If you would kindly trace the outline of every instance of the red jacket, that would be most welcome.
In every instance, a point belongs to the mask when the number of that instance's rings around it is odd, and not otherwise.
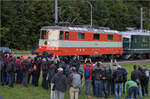
[[[23,69],[22,64],[22,60],[20,59],[16,59],[16,61],[20,66],[21,71]]]
[[[88,69],[90,70],[90,76],[88,80],[92,80],[92,74],[93,68],[93,64],[92,62],[90,67],[88,66],[85,65],[87,64],[83,64],[84,71],[86,69]]]

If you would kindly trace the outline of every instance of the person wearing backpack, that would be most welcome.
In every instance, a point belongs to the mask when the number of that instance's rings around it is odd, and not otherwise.
[[[92,82],[92,74],[93,68],[93,64],[91,60],[92,59],[87,59],[86,57],[85,62],[83,65],[84,70],[85,84],[85,94],[89,97],[87,98],[91,98],[91,94]]]
[[[82,85],[81,84],[81,75],[78,73],[77,72],[75,67],[72,67],[72,73],[70,75],[70,79],[71,83],[69,93],[70,91],[70,99],[78,99],[79,89],[79,87],[80,89]]]
[[[115,83],[113,79],[113,76],[112,76],[114,72],[115,71],[116,71],[119,66],[120,66],[116,60],[115,58],[115,60],[111,59],[110,67],[111,73],[111,83],[110,81],[111,87],[111,94],[114,94],[115,92],[115,87],[114,89]]]
[[[42,81],[42,86],[44,89],[48,89],[48,84],[47,77],[48,71],[48,67],[46,58],[43,58],[42,61],[42,65],[41,63],[42,69],[42,78],[43,76]]]
[[[111,74],[111,69],[109,67],[107,70],[106,68],[106,73],[107,83],[107,87],[108,91],[107,89],[108,93],[108,96],[110,96],[111,92],[111,79],[112,81]]]
[[[93,70],[93,77],[94,81],[95,91],[94,89],[95,95],[96,97],[100,97],[100,95],[101,91],[100,93],[101,89],[100,87],[102,84],[102,80],[100,79],[101,69],[101,65],[100,67],[101,63],[97,62],[94,67]]]
[[[23,78],[22,82],[25,87],[27,87],[28,83],[29,70],[30,66],[30,62],[27,56],[25,56],[24,55],[22,64],[23,70]]]
[[[50,99],[54,99],[55,95],[55,91],[53,90],[54,84],[53,82],[52,84],[52,80],[54,76],[56,73],[56,67],[54,63],[52,63],[49,65],[48,76],[48,80],[50,84],[50,90],[51,88],[50,93]]]
[[[13,88],[14,79],[15,73],[15,65],[13,59],[14,58],[11,58],[7,66],[7,71],[9,75],[9,82],[8,86],[9,88]]]
[[[31,68],[30,68],[32,72],[31,71],[32,81],[32,85],[36,87],[37,87],[36,83],[37,81],[36,77],[37,79],[37,72],[38,74],[37,69],[38,68],[36,63],[34,59],[32,59],[31,62]]]
[[[35,81],[34,85],[37,87],[39,86],[39,78],[40,78],[40,74],[41,74],[41,64],[42,64],[42,60],[41,57],[37,56],[34,58],[34,63],[36,65],[37,68],[35,70],[34,67],[33,68],[34,71],[33,72],[35,72],[33,73],[35,78],[36,78],[34,79]],[[37,69],[37,70],[36,70]]]
[[[145,79],[143,81],[142,89],[142,92],[144,96],[148,96],[148,86],[150,74],[150,72],[145,65],[143,65],[142,69],[142,73],[145,75],[141,78]]]
[[[122,84],[124,80],[124,76],[123,78],[124,74],[121,69],[121,67],[120,65],[117,69],[117,70],[114,71],[113,76],[114,81],[115,85],[115,99],[121,99],[122,85]]]
[[[59,67],[58,70],[58,72],[56,73],[52,79],[52,83],[54,83],[53,90],[54,92],[55,90],[55,98],[53,99],[64,99],[64,95],[67,89],[67,79],[65,75],[63,73],[63,68]]]
[[[124,68],[123,67],[119,69],[123,72],[123,93],[125,93],[125,84],[127,80],[128,71]]]
[[[0,83],[3,87],[4,86],[6,82],[5,83],[6,79],[6,65],[3,58],[2,57],[1,55],[0,58]]]
[[[33,67],[34,63],[34,60],[30,57],[28,57],[29,63],[30,61],[28,72],[28,84],[30,84],[31,77],[33,77],[33,68],[34,66]],[[32,85],[34,85],[33,80],[33,78],[32,79]]]
[[[7,69],[8,69],[8,64],[10,61],[12,57],[10,54],[7,54],[5,57],[6,70],[6,85],[8,85],[9,84],[10,76]]]
[[[83,81],[82,82],[83,78],[83,75],[84,71],[82,66],[80,66],[78,72],[80,74],[81,78],[81,87],[79,89],[79,94],[80,96],[82,91],[83,85],[82,87]]]
[[[138,91],[140,98],[141,99],[142,99],[142,93],[141,86],[142,72],[139,70],[137,70],[137,66],[135,65],[133,66],[134,70],[134,71],[131,72],[131,80],[135,81],[137,83],[138,87]]]
[[[21,61],[20,57],[17,57],[16,62],[15,60],[16,72],[17,75],[16,80],[16,84],[21,84],[22,74],[21,67],[20,69]]]

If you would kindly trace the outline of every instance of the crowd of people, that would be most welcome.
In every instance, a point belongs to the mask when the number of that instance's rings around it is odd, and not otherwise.
[[[143,97],[148,95],[148,87],[150,72],[146,67],[145,65],[142,66],[138,65],[138,66],[134,65],[133,68],[134,69],[131,73],[131,78],[127,80],[128,71],[120,65],[118,64],[116,60],[111,60],[109,66],[104,64],[100,61],[93,63],[90,58],[86,58],[83,64],[83,66],[80,62],[79,56],[74,56],[69,62],[59,58],[58,56],[48,55],[37,55],[37,56],[33,58],[26,56],[19,57],[12,54],[8,54],[4,52],[0,52],[0,72],[1,76],[0,83],[1,81],[1,86],[8,86],[8,88],[12,88],[14,87],[14,83],[17,85],[23,84],[27,88],[31,81],[32,86],[38,87],[39,86],[39,82],[40,74],[42,77],[42,86],[45,90],[50,88],[51,92],[50,93],[50,99],[64,99],[65,92],[69,89],[70,99],[78,99],[79,95],[81,95],[82,90],[84,90],[85,94],[87,97],[92,99],[92,95],[98,98],[102,98],[103,97],[107,99],[110,96],[114,94],[115,95],[115,99],[121,99],[121,97],[122,93],[126,95],[126,99],[132,99],[131,96],[135,99],[139,98],[142,99]]]

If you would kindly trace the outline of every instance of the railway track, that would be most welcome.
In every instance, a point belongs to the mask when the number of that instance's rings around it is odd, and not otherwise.
[[[145,59],[141,60],[123,60],[117,62],[120,64],[129,64],[142,63],[150,63],[150,59]],[[109,64],[111,62],[104,62],[104,64]]]

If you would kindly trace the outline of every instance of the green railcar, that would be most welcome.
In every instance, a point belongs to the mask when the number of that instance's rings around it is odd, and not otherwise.
[[[132,52],[137,53],[150,53],[150,36],[146,35],[132,35],[131,37],[130,48]]]
[[[125,59],[134,58],[150,58],[150,31],[132,30],[134,31],[130,31],[122,32],[123,38],[123,52],[124,50],[123,54],[123,57],[125,57]]]

